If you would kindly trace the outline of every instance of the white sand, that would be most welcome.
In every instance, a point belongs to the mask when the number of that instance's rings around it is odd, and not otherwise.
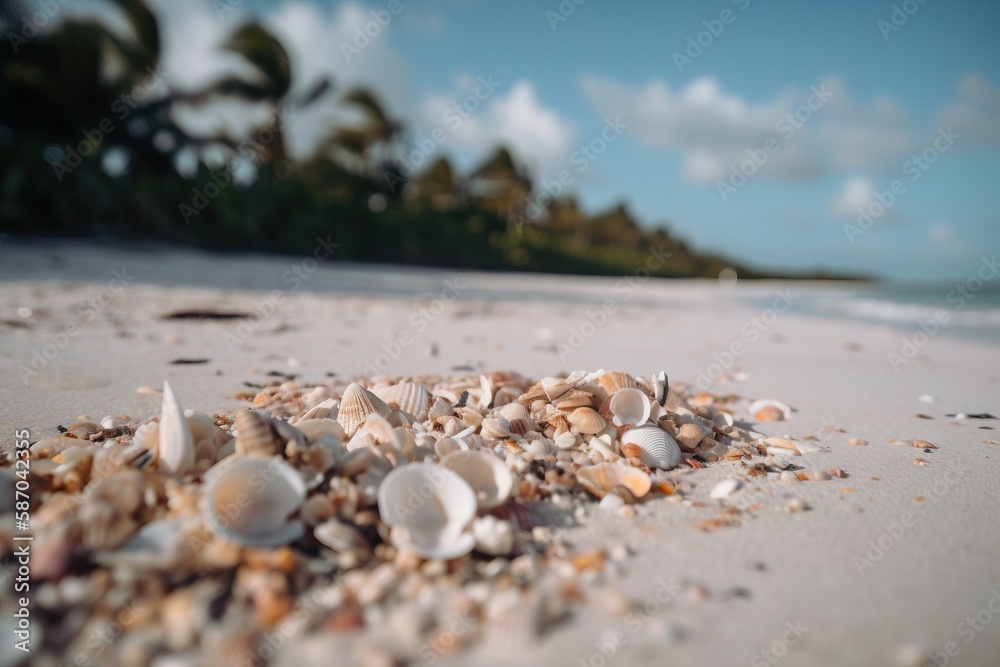
[[[673,598],[648,621],[628,619],[595,598],[547,635],[530,657],[544,665],[606,664],[594,644],[620,630],[625,642],[608,664],[767,665],[895,665],[901,650],[952,652],[948,665],[1000,665],[1000,617],[1000,590],[1000,446],[983,441],[1000,439],[997,420],[948,420],[945,412],[999,412],[1000,347],[936,337],[896,373],[885,356],[900,349],[900,332],[786,312],[755,341],[745,335],[780,288],[799,300],[828,286],[757,284],[726,288],[705,281],[647,281],[626,300],[616,279],[461,273],[397,268],[322,266],[293,291],[281,281],[285,271],[302,266],[301,258],[225,257],[186,251],[11,242],[0,243],[0,320],[18,321],[17,308],[33,309],[30,329],[0,323],[0,431],[8,447],[17,428],[31,428],[32,440],[50,436],[82,415],[148,417],[157,411],[158,399],[137,394],[135,388],[170,380],[187,407],[208,411],[232,410],[244,381],[264,384],[268,370],[299,374],[301,381],[324,381],[326,372],[355,376],[401,333],[411,335],[400,356],[382,367],[387,374],[452,373],[452,367],[510,368],[535,377],[578,369],[615,368],[648,375],[663,369],[676,381],[693,381],[734,341],[746,349],[733,365],[748,378],[712,386],[712,392],[781,399],[798,409],[791,422],[759,427],[767,433],[818,437],[832,451],[805,457],[808,467],[843,467],[850,479],[776,486],[749,484],[732,497],[736,504],[761,506],[743,525],[707,533],[696,530],[695,521],[719,515],[708,495],[715,482],[738,472],[739,464],[713,465],[693,492],[707,507],[687,507],[662,500],[644,505],[632,521],[597,512],[567,534],[576,545],[624,543],[635,552],[619,585],[639,603],[656,594],[660,579],[704,584],[711,596],[704,602]],[[251,311],[285,287],[280,303],[232,353],[226,336],[239,336],[238,322],[163,321],[160,314],[185,307]],[[553,344],[566,341],[606,299],[616,299],[617,310],[580,349],[561,360]],[[19,372],[45,344],[76,321],[81,330],[23,385]],[[93,316],[72,314],[106,287],[114,268],[136,277]],[[786,622],[809,629],[777,659],[763,653],[786,633]],[[940,446],[933,454],[885,443],[886,438],[922,438]],[[806,500],[813,510],[791,515],[782,509],[792,495]],[[889,548],[860,573],[859,562],[879,540]],[[459,298],[448,305],[434,300],[457,277]],[[206,365],[169,365],[176,358],[208,358]],[[908,512],[914,516],[896,538],[886,526],[902,522]],[[869,440],[868,447],[848,447],[851,436]],[[922,393],[940,398],[935,404],[917,401]],[[735,586],[750,596],[727,599]],[[912,465],[918,455],[931,462],[926,468]],[[759,306],[747,305],[749,296],[765,300]],[[847,432],[826,432],[831,424]]]

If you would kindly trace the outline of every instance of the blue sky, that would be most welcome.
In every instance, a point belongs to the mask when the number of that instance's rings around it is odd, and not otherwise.
[[[1000,3],[944,0],[807,2],[613,2],[586,0],[569,15],[553,29],[546,11],[559,12],[560,2],[445,0],[436,3],[402,0],[402,9],[369,43],[348,58],[343,47],[388,1],[336,3],[301,0],[231,0],[237,11],[219,18],[207,0],[154,0],[164,15],[169,68],[195,78],[206,61],[197,47],[219,40],[248,13],[262,17],[289,41],[302,90],[319,75],[330,75],[340,91],[362,82],[372,86],[409,128],[414,142],[444,124],[448,140],[436,150],[468,169],[499,143],[511,145],[541,179],[571,169],[575,193],[592,212],[624,200],[648,226],[661,223],[694,244],[765,268],[863,271],[898,280],[958,280],[976,271],[981,254],[1000,251],[1000,152],[1000,52],[995,35],[1000,25]],[[618,116],[629,128],[581,173],[570,163],[573,150],[599,136],[607,117]],[[445,109],[474,91],[477,77],[490,75],[501,84],[457,129],[443,123]],[[889,190],[897,178],[905,189],[868,230],[857,227],[858,207],[869,210],[876,192]],[[719,192],[751,151],[760,151],[771,136],[778,146],[740,188]],[[296,118],[294,142],[304,153],[331,119],[317,112]],[[703,53],[679,68],[673,58],[726,9],[731,13],[719,36],[702,35]],[[775,128],[782,117],[797,110],[809,118],[787,136]],[[914,182],[912,156],[927,150],[937,159]],[[907,20],[885,38],[878,21],[891,25],[895,3]],[[830,93],[812,109],[803,108],[813,87]],[[957,137],[933,147],[937,129],[950,127]]]

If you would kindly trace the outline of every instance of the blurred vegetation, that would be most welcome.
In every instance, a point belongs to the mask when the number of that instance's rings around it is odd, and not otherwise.
[[[121,34],[94,20],[65,20],[46,32],[30,30],[33,12],[22,1],[0,0],[0,18],[7,43],[0,51],[0,226],[10,234],[162,240],[220,250],[311,253],[319,236],[340,244],[335,259],[482,269],[620,275],[647,264],[651,248],[670,255],[653,275],[713,277],[730,265],[743,277],[763,277],[759,272],[717,256],[696,252],[665,229],[644,230],[623,205],[597,215],[586,215],[571,195],[536,206],[539,191],[511,153],[502,147],[466,176],[459,173],[441,156],[422,171],[407,178],[399,157],[408,151],[403,124],[389,117],[375,96],[365,89],[338,91],[333,81],[320,81],[303,96],[291,96],[293,73],[284,47],[262,26],[252,22],[236,28],[224,47],[244,59],[246,75],[226,75],[199,90],[181,90],[157,73],[161,54],[157,19],[142,0],[111,0],[126,20],[130,34]],[[333,128],[309,158],[294,160],[287,155],[283,132],[288,117],[312,105],[342,105],[358,122]],[[222,102],[267,110],[265,122],[233,137],[226,127],[198,134],[177,121]]]

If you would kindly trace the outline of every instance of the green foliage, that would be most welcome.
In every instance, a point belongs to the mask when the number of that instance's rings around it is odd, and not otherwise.
[[[0,227],[7,233],[160,240],[228,251],[311,253],[318,237],[340,243],[336,259],[476,269],[624,275],[645,264],[651,248],[671,254],[657,276],[713,276],[733,262],[695,253],[664,229],[645,231],[623,205],[593,217],[584,213],[572,198],[553,201],[539,214],[531,215],[532,179],[508,150],[501,148],[464,179],[443,156],[412,178],[397,176],[403,126],[388,115],[374,94],[364,89],[348,91],[337,103],[356,111],[361,123],[332,129],[310,158],[293,162],[285,154],[282,126],[259,128],[248,137],[234,137],[221,130],[210,136],[193,136],[172,120],[175,105],[205,105],[218,98],[272,105],[274,119],[309,104],[330,104],[331,82],[319,81],[297,99],[290,98],[293,76],[286,51],[275,37],[254,22],[238,28],[224,45],[253,65],[255,77],[226,77],[201,90],[181,91],[147,82],[161,57],[157,20],[142,0],[116,0],[134,34],[122,37],[91,21],[68,20],[51,32],[35,36],[18,50],[0,49],[0,211]],[[205,156],[208,148],[251,159],[256,173],[251,179],[235,179],[228,165],[211,170],[200,157],[195,174],[177,170],[185,155]],[[109,168],[115,155],[125,157],[125,167]],[[16,2],[0,0],[0,10],[11,13]],[[742,276],[754,273],[737,266]]]

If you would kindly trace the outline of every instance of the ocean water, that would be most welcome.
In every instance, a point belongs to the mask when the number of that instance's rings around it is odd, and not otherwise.
[[[969,339],[1000,344],[1000,285],[975,283],[971,285],[960,283],[925,285],[897,285],[889,284],[867,285],[807,291],[796,305],[800,312],[887,325],[905,331],[919,331],[922,324],[943,320],[940,334]],[[971,288],[982,285],[977,292]]]

